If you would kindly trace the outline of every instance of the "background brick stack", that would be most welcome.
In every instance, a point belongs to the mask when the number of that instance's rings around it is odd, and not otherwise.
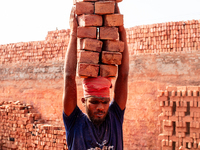
[[[160,101],[160,105],[162,108],[162,113],[160,116],[162,128],[161,127],[162,134],[159,135],[161,140],[162,150],[170,150],[174,149],[178,150],[181,146],[188,149],[200,149],[200,94],[199,96],[200,88],[199,86],[191,87],[192,86],[173,87],[169,86],[171,87],[167,87],[166,91],[161,91],[159,96],[158,99]]]
[[[78,44],[78,48],[80,51],[80,58],[78,64],[78,72],[79,76],[88,77],[96,77],[99,75],[103,77],[115,77],[117,72],[117,66],[115,65],[120,65],[122,57],[121,51],[122,53],[124,49],[124,42],[117,40],[119,39],[118,28],[116,27],[123,25],[123,15],[119,14],[115,14],[115,2],[119,2],[123,0],[114,1],[110,1],[88,0],[79,0],[74,2],[76,5],[76,12],[79,26],[77,30]]]
[[[188,20],[190,21],[171,22],[163,23],[148,25],[137,26],[127,29],[127,37],[129,45],[129,49],[133,50],[132,51],[132,54],[139,54],[156,53],[154,54],[160,53],[179,52],[183,51],[187,51],[200,50],[200,20]]]
[[[60,60],[60,61],[64,59],[69,40],[69,34],[70,30],[69,29],[67,30],[63,30],[49,31],[45,41],[24,42],[7,44],[5,45],[0,45],[0,64],[16,63],[27,62],[45,62],[55,60]]]
[[[32,106],[27,104],[24,104],[18,101],[16,102],[0,102],[0,149],[5,150],[9,150],[7,149],[13,150],[34,149],[41,150],[45,149],[48,150],[52,149],[61,150],[67,149],[65,133],[64,127],[63,126],[53,125],[45,123],[45,120],[41,119],[41,114],[35,112]]]
[[[190,21],[171,22],[155,24],[147,25],[136,26],[131,28],[126,28],[127,35],[128,47],[130,55],[155,54],[165,53],[184,52],[190,52],[200,50],[200,20],[188,20]],[[0,64],[20,63],[29,62],[43,62],[55,60],[64,60],[65,55],[69,41],[69,37],[70,29],[66,30],[61,30],[49,31],[45,41],[23,42],[0,45]],[[103,40],[104,43],[103,50],[110,51],[117,50],[118,52],[122,52],[122,43],[116,44],[118,43],[108,45],[105,40]],[[80,44],[78,49],[86,49],[90,51],[94,51],[99,52],[102,47],[102,41],[98,40],[100,41],[95,44],[91,45],[84,45],[88,47],[80,48]],[[111,48],[106,49],[105,45]]]

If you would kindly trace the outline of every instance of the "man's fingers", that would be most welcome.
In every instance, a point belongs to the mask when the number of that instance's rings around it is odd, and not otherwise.
[[[70,20],[73,20],[75,17],[75,6],[73,6],[71,10],[70,16]]]

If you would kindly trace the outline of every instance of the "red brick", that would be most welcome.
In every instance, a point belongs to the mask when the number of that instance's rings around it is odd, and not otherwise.
[[[101,1],[111,1],[118,2],[122,2],[124,0],[98,0]]]
[[[114,13],[115,7],[115,2],[109,1],[98,1],[100,2],[96,2],[95,5],[95,14],[99,14],[103,15],[106,14],[110,14]]]
[[[168,86],[165,88],[169,91],[174,91],[172,90],[177,91],[177,87],[175,86]]]
[[[117,66],[113,65],[105,65],[101,64],[100,67],[100,76],[105,77],[115,77],[117,73]]]
[[[78,75],[82,77],[97,77],[99,72],[99,65],[95,64],[80,63],[78,65]]]
[[[87,51],[81,50],[79,54],[80,54],[79,61],[79,63],[83,63],[98,64],[99,62],[99,53],[97,52]]]
[[[182,91],[184,90],[185,92],[187,89],[187,87],[185,86],[177,86],[177,90]]]
[[[120,65],[121,64],[122,54],[118,52],[114,52],[102,51],[102,53],[101,62],[105,64],[113,64],[114,65],[115,64]]]
[[[87,39],[78,39],[78,41],[77,48],[81,50],[84,50],[82,49],[87,50],[101,52],[103,43],[102,41],[95,39],[91,39],[85,38]]]
[[[75,6],[76,2],[95,2],[99,0],[73,0],[73,3]]]
[[[82,38],[96,38],[96,27],[78,27],[77,32],[77,37]]]
[[[102,26],[103,22],[102,16],[98,15],[95,15],[91,14],[87,15],[83,14],[83,15],[78,16],[78,22],[79,26],[85,27],[85,26],[89,27],[90,26]]]
[[[77,15],[86,14],[93,14],[94,12],[94,3],[90,2],[77,2],[76,5],[76,13]]]
[[[187,86],[187,90],[196,91],[200,91],[200,87],[196,86]]]
[[[118,39],[118,28],[114,27],[100,27],[100,39],[105,40],[114,40]]]
[[[119,52],[123,52],[124,50],[124,42],[115,40],[114,41],[108,40],[107,40],[103,42],[103,50],[106,51]]]
[[[121,14],[113,14],[109,15],[105,15],[104,18],[104,26],[122,26],[123,24],[123,15]]]

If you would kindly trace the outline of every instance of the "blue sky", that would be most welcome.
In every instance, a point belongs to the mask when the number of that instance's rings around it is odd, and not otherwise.
[[[73,0],[0,0],[0,45],[3,44],[22,42],[35,41],[44,40],[46,36],[48,31],[56,30],[56,28],[61,29],[68,29],[69,27],[68,23],[69,15]],[[132,27],[138,25],[158,23],[174,21],[183,21],[195,19],[196,20],[200,20],[200,0],[123,0],[119,5],[121,13],[124,14],[124,21],[125,27]]]

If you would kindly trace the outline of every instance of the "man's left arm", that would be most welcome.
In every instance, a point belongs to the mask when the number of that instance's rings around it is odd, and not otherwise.
[[[117,104],[118,104],[122,111],[123,110],[124,110],[126,106],[127,99],[128,87],[128,81],[129,63],[129,55],[127,42],[126,35],[126,31],[124,27],[125,26],[120,26],[119,29],[119,39],[124,42],[124,50],[122,56],[122,60],[121,65],[118,66],[118,76],[116,80],[114,92],[114,99]],[[118,13],[119,13],[119,9],[117,5],[116,8]]]

